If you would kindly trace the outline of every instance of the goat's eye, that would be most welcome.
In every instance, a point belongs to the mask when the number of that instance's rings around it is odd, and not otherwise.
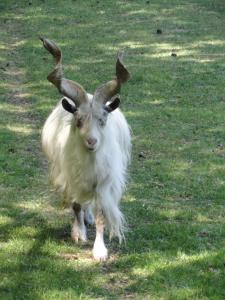
[[[103,127],[105,124],[104,120],[100,118],[98,120],[100,126]]]

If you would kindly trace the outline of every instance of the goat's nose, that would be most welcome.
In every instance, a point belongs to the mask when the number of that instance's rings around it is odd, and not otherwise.
[[[97,143],[97,139],[93,138],[88,138],[87,141],[88,145],[93,146]]]

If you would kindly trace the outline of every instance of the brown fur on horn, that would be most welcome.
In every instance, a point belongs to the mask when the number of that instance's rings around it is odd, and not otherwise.
[[[52,41],[48,39],[40,37],[40,39],[43,43],[43,46],[51,53],[55,60],[56,65],[55,65],[54,69],[47,77],[47,79],[57,87],[59,92],[65,96],[71,99],[76,105],[77,106],[79,106],[81,102],[87,101],[87,95],[83,87],[77,83],[73,81],[63,78],[62,63],[62,54],[60,48]]]
[[[120,51],[117,56],[116,69],[116,78],[100,86],[96,91],[94,95],[95,100],[98,101],[102,102],[104,104],[108,101],[114,96],[120,92],[121,85],[130,79],[130,74],[126,68],[123,62],[123,53],[124,52]]]

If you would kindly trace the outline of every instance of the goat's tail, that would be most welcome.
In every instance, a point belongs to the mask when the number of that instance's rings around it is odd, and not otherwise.
[[[126,226],[126,224],[125,219],[123,214],[120,210],[118,205],[119,204],[114,201],[112,201],[111,197],[106,199],[101,200],[101,206],[106,222],[110,235],[110,239],[115,236],[119,238],[119,242],[121,243],[124,238],[124,233]]]

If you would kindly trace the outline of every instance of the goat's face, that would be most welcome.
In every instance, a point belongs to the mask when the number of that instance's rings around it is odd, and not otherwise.
[[[80,105],[79,109],[74,113],[75,120],[75,124],[78,132],[86,148],[90,151],[96,151],[99,147],[103,141],[102,140],[108,114],[106,110],[96,103],[91,101],[87,103],[82,104],[84,105]]]
[[[63,98],[62,103],[63,107],[68,111],[74,115],[74,120],[77,132],[82,140],[85,147],[90,151],[94,152],[98,150],[100,145],[103,143],[104,131],[109,113],[118,107],[119,103],[120,102],[118,98],[114,99],[111,103],[103,106],[101,102],[95,101],[94,102],[94,98],[90,99],[82,104],[77,108],[72,104],[65,98]]]

